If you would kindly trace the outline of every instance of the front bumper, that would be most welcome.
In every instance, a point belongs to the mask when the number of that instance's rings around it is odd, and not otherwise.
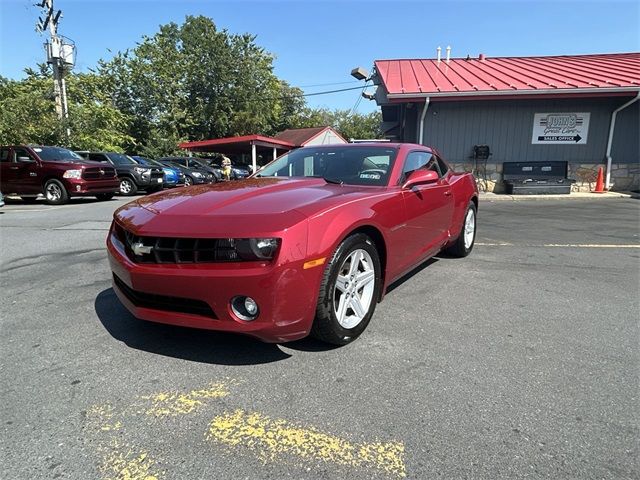
[[[110,179],[100,180],[70,179],[63,179],[64,186],[70,196],[90,196],[103,193],[115,193],[119,191],[119,179],[114,177]]]
[[[137,318],[150,321],[188,327],[239,333],[255,337],[266,342],[287,342],[308,336],[314,318],[322,268],[302,269],[303,261],[279,265],[258,262],[197,264],[136,264],[129,259],[120,240],[111,231],[107,241],[109,261],[114,277],[113,288],[123,305]],[[230,309],[230,300],[237,295],[249,296],[256,300],[261,312],[255,320],[247,322],[236,317]],[[138,294],[165,302],[174,300],[176,305],[169,308],[149,308],[150,302],[139,301]],[[195,305],[204,304],[210,308],[211,314],[194,313]],[[183,308],[178,305],[188,305],[189,300],[193,302],[194,308]],[[117,283],[125,284],[122,288]]]

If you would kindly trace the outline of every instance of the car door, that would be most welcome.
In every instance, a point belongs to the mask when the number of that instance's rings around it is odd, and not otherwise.
[[[406,214],[405,241],[407,248],[407,255],[411,261],[435,253],[447,239],[449,227],[453,213],[453,198],[450,186],[446,178],[442,176],[438,166],[437,157],[429,151],[412,151],[406,156],[403,168],[402,183],[411,172],[418,169],[434,170],[439,174],[439,180],[434,183],[413,186],[410,190],[405,188],[402,192]]]
[[[6,194],[7,193],[13,193],[10,188],[13,182],[15,169],[10,168],[13,166],[10,155],[10,151],[11,151],[9,147],[2,147],[0,150],[0,191],[2,191]]]
[[[40,173],[41,169],[34,154],[24,147],[13,147],[9,155],[10,163],[8,168],[11,173],[9,183],[11,192],[21,194],[37,194],[42,192],[42,179]]]

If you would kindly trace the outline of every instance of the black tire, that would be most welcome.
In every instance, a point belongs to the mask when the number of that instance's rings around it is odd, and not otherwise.
[[[110,200],[114,197],[114,193],[99,193],[101,194],[96,194],[96,198],[100,201],[106,201]]]
[[[185,177],[185,181],[184,186],[187,187],[192,186],[194,183],[193,179],[190,176],[186,175]]]
[[[20,197],[23,202],[29,204],[35,203],[37,201],[37,197],[35,196],[22,196]]]
[[[53,205],[58,205],[67,203],[69,199],[68,193],[65,188],[63,184],[59,181],[55,179],[50,179],[45,182],[44,189],[44,195],[46,200],[48,204]]]
[[[367,235],[359,233],[349,236],[337,248],[330,261],[325,268],[320,287],[315,319],[312,326],[311,335],[319,340],[336,345],[345,345],[353,341],[366,329],[375,310],[382,288],[382,279],[381,266],[377,250],[373,242]],[[336,314],[336,282],[341,269],[345,266],[347,259],[358,250],[363,250],[368,253],[372,261],[374,273],[374,284],[372,297],[366,313],[356,325],[350,328],[346,328],[340,323]],[[350,308],[345,308],[345,314]],[[356,293],[358,292],[356,284]]]
[[[121,177],[120,180],[120,184],[119,191],[121,195],[127,196],[131,196],[137,193],[138,188],[136,184],[131,177]]]
[[[474,202],[472,200],[466,209],[461,229],[457,238],[450,246],[445,249],[445,252],[450,255],[457,257],[465,257],[470,254],[474,246],[477,228],[477,209]],[[465,244],[465,227],[467,222],[467,218],[470,213],[473,215],[473,236],[470,244]]]

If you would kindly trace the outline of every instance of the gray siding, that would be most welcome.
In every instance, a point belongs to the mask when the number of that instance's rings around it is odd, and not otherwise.
[[[493,152],[490,162],[561,160],[578,163],[603,163],[605,155],[608,131],[612,111],[630,99],[623,97],[604,98],[520,100],[493,100],[446,102],[432,102],[425,119],[424,143],[436,147],[449,162],[460,163],[469,161],[475,144],[488,144]],[[544,112],[591,112],[587,145],[540,145],[531,143],[534,114]],[[639,162],[638,139],[639,124],[637,108],[629,107],[618,115],[614,140],[613,156],[616,163]],[[420,108],[414,108],[405,130],[405,142],[414,139]]]
[[[631,163],[638,162],[640,157],[640,100],[618,113],[612,147],[612,158],[614,163]]]

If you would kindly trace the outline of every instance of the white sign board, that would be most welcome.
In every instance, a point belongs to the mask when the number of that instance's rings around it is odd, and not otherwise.
[[[586,144],[588,136],[590,113],[582,112],[576,113],[534,113],[534,119],[532,137],[532,144],[554,144],[579,145]]]

